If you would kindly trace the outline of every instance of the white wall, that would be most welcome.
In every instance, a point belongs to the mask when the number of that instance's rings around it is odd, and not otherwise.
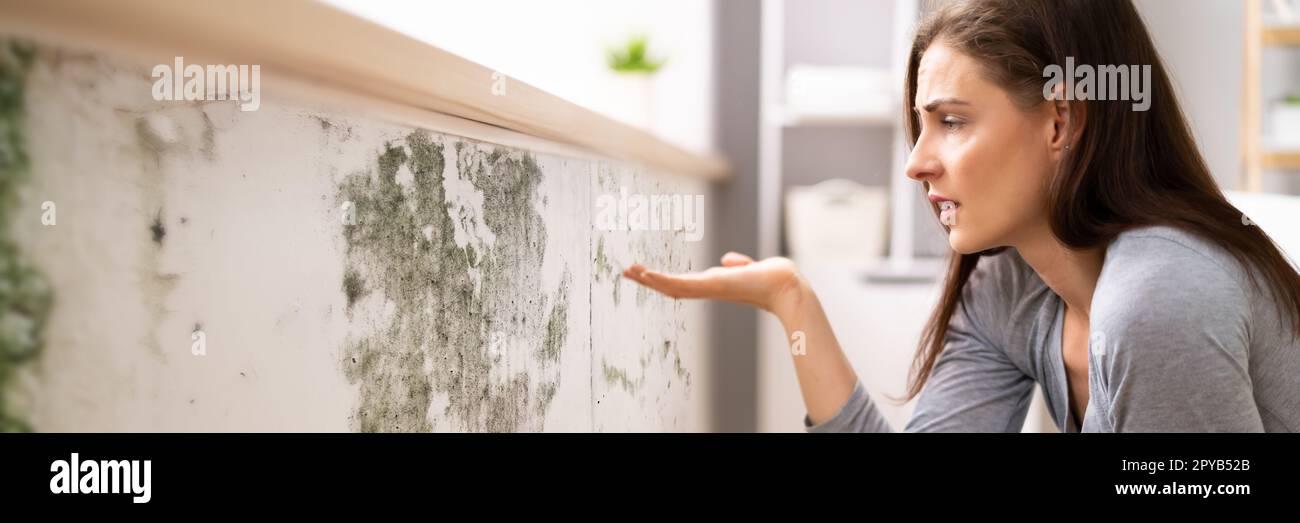
[[[700,0],[436,0],[413,2],[397,0],[326,0],[336,6],[442,48],[587,107],[617,117],[620,108],[631,103],[606,66],[606,47],[621,42],[634,33],[648,34],[653,55],[669,58],[654,80],[655,117],[649,129],[660,137],[700,152],[713,149],[712,98],[713,73],[712,2]]]
[[[17,377],[12,412],[39,431],[704,431],[712,425],[706,304],[671,300],[618,277],[633,260],[678,273],[705,264],[710,241],[688,242],[674,231],[601,231],[593,220],[595,197],[626,187],[639,194],[711,194],[703,179],[651,176],[642,167],[599,158],[508,145],[522,140],[517,133],[414,110],[394,116],[353,98],[317,104],[268,75],[261,109],[242,113],[233,101],[154,101],[147,64],[132,64],[90,51],[40,47],[26,82],[25,149],[31,159],[31,180],[22,187],[12,229],[19,251],[47,277],[55,298],[42,351]],[[42,223],[43,201],[57,205],[56,224]],[[356,205],[355,224],[342,223],[344,202]],[[195,332],[203,333],[205,354],[194,355]],[[450,133],[468,128],[477,140]]]
[[[1225,189],[1237,189],[1242,171],[1239,136],[1242,96],[1244,9],[1242,2],[1217,0],[1135,0],[1136,5],[1174,82],[1181,103],[1207,164],[1221,187]]]

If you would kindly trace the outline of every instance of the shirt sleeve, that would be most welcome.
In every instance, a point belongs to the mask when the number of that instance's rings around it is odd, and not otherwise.
[[[980,321],[969,313],[967,303],[989,310],[1006,308],[1005,296],[994,296],[997,273],[978,276],[972,275],[963,298],[950,320],[943,350],[936,362],[904,432],[1018,432],[1023,429],[1035,382],[1010,360],[1004,351],[985,335]],[[805,414],[804,423],[807,432],[894,432],[859,380],[849,399],[835,416],[815,425]]]
[[[894,431],[887,421],[882,415],[868,394],[861,381],[856,384],[847,402],[833,417],[818,424],[813,424],[808,416],[804,415],[804,425],[807,432],[814,433],[857,432],[878,432],[885,433]]]

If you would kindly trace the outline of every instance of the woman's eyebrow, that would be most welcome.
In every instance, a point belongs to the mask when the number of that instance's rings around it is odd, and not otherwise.
[[[941,105],[971,105],[967,102],[956,98],[938,98],[932,100],[923,106],[922,109],[926,112],[931,112]]]

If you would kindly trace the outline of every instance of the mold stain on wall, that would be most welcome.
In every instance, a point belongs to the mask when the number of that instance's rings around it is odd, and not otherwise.
[[[199,101],[171,107],[159,107],[142,113],[135,111],[123,110],[124,117],[134,119],[135,136],[140,155],[140,194],[145,220],[140,230],[149,241],[139,242],[141,259],[145,261],[138,270],[144,304],[152,319],[149,331],[141,343],[150,349],[152,354],[164,362],[168,360],[167,352],[163,350],[159,337],[159,327],[170,312],[166,304],[168,297],[177,289],[181,275],[163,270],[162,258],[170,240],[167,225],[170,219],[165,204],[168,198],[165,181],[172,167],[167,163],[176,157],[198,153],[210,163],[215,157],[215,131],[211,120],[203,110],[205,102]],[[185,126],[176,121],[180,116],[190,117],[203,123],[203,129],[198,137],[187,136]]]
[[[347,379],[361,389],[352,425],[360,431],[428,431],[434,426],[432,416],[444,416],[458,430],[481,431],[542,430],[545,413],[559,385],[559,357],[566,341],[571,279],[566,271],[556,289],[543,288],[541,269],[545,255],[546,227],[535,206],[543,175],[533,156],[524,152],[441,137],[419,130],[388,143],[375,159],[374,171],[356,172],[342,181],[336,199],[353,204],[357,223],[343,226],[347,250],[342,288],[349,302],[349,314],[356,322],[354,307],[367,304],[384,309],[370,333],[348,341],[342,362]],[[447,182],[467,182],[482,195],[482,209],[469,209],[449,202]],[[445,395],[445,411],[429,413],[435,395]],[[531,361],[522,366],[511,354],[520,350],[528,351]],[[476,234],[482,224],[491,235]]]
[[[689,401],[690,366],[697,356],[682,307],[623,280],[618,271],[632,260],[674,271],[691,269],[690,245],[668,233],[610,234],[589,229],[593,178],[608,192],[625,185],[646,193],[680,192],[631,166],[603,159],[565,158],[372,120],[269,105],[256,113],[225,113],[219,103],[153,103],[138,85],[139,71],[124,72],[96,54],[61,54],[41,48],[30,77],[29,113],[58,108],[62,115],[91,108],[84,116],[45,119],[114,131],[85,136],[84,161],[53,162],[59,126],[30,126],[30,140],[21,124],[21,85],[5,68],[0,91],[0,316],[0,429],[29,429],[3,402],[4,385],[13,368],[40,353],[60,378],[35,383],[42,398],[26,416],[44,426],[93,427],[71,417],[92,410],[136,413],[167,405],[155,392],[182,390],[184,405],[214,405],[268,412],[233,423],[213,416],[202,419],[203,427],[273,429],[288,421],[207,381],[212,366],[188,366],[191,380],[150,380],[196,360],[162,353],[159,332],[172,323],[188,333],[231,321],[231,310],[200,307],[203,292],[237,298],[236,290],[213,282],[214,267],[196,262],[195,253],[216,245],[249,257],[268,256],[247,240],[209,233],[246,223],[214,207],[267,211],[266,217],[308,213],[329,218],[316,229],[290,219],[267,221],[264,235],[301,241],[304,256],[275,258],[262,275],[293,283],[264,291],[260,312],[277,308],[281,296],[299,301],[311,291],[336,297],[308,329],[324,332],[305,351],[323,343],[332,349],[312,379],[331,430],[345,414],[352,429],[364,431],[528,431],[548,428],[614,430],[670,428],[679,414],[697,410]],[[64,286],[75,260],[59,262],[48,242],[8,243],[14,184],[28,176],[24,140],[32,144],[37,181],[54,188],[70,187],[87,165],[104,161],[127,183],[112,187],[112,202],[98,208],[119,209],[127,220],[110,229],[126,241],[93,242],[89,251],[121,254],[121,270],[96,273],[95,285],[126,280],[112,294],[141,301],[125,318],[141,320],[112,354],[63,333],[57,326],[93,318],[96,307],[77,307],[80,288]],[[285,200],[262,197],[277,185],[249,185],[265,162],[310,192],[310,207],[266,207]],[[279,321],[264,331],[251,330],[239,356],[267,368],[285,343]],[[49,333],[44,332],[53,294],[42,273],[23,260],[39,260],[65,298]],[[50,79],[80,87],[43,95],[47,64],[62,56],[68,68]],[[118,427],[174,428],[175,421],[141,416]],[[128,379],[73,359],[142,370]],[[342,226],[335,213],[344,201],[352,201],[357,223]],[[196,186],[222,205],[208,208],[185,196]],[[13,383],[11,402],[21,410],[25,383]],[[251,365],[237,369],[241,384],[259,378]],[[106,95],[77,106],[68,100],[102,90]],[[24,202],[42,200],[38,184],[21,194]],[[96,385],[94,399],[79,400],[83,382]],[[7,68],[22,48],[3,48]],[[265,390],[298,385],[267,379]],[[204,311],[179,321],[165,321],[199,307]],[[186,231],[204,229],[210,246]],[[264,150],[247,144],[255,139],[275,146]],[[197,167],[202,179],[179,178]],[[296,262],[312,270],[285,270]],[[333,271],[322,283],[319,270]]]
[[[687,242],[683,231],[598,229],[593,231],[591,271],[592,308],[604,311],[602,320],[592,322],[594,430],[672,430],[677,428],[682,408],[691,404],[692,378],[689,360],[683,357],[682,348],[694,346],[685,300],[673,300],[622,279],[621,270],[634,261],[672,273],[694,271],[697,245]],[[664,177],[654,176],[637,167],[602,161],[594,167],[591,180],[593,200],[601,195],[620,196],[624,190],[638,195],[669,195],[695,192],[690,184]]]
[[[42,271],[27,262],[11,236],[12,217],[18,198],[18,188],[30,176],[30,160],[27,155],[24,129],[25,109],[25,78],[34,58],[34,49],[26,44],[10,41],[0,41],[0,432],[29,431],[33,428],[10,408],[5,391],[17,368],[39,356],[44,343],[43,335],[53,301],[53,292]]]
[[[594,260],[593,273],[594,283],[605,282],[609,283],[613,290],[612,293],[613,304],[617,307],[621,301],[621,272],[615,266],[615,260],[606,252],[604,236],[600,236],[598,240],[596,252]]]

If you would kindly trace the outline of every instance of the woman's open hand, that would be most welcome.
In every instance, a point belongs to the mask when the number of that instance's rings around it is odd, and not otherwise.
[[[756,261],[745,255],[729,251],[721,259],[722,266],[710,268],[702,272],[675,274],[666,274],[651,270],[638,263],[625,269],[624,276],[661,293],[674,298],[696,298],[720,300],[752,305],[771,312],[777,313],[796,302],[802,287],[802,280],[791,260],[781,257],[774,257]]]
[[[633,264],[624,271],[624,276],[673,298],[697,298],[721,300],[752,305],[771,312],[780,319],[788,340],[805,340],[801,351],[791,348],[795,369],[809,417],[815,423],[821,423],[835,415],[846,404],[858,379],[837,341],[823,310],[807,281],[797,271],[794,263],[787,258],[777,257],[756,261],[742,254],[729,252],[721,258],[722,265],[699,272],[671,275],[649,270],[640,264]]]

